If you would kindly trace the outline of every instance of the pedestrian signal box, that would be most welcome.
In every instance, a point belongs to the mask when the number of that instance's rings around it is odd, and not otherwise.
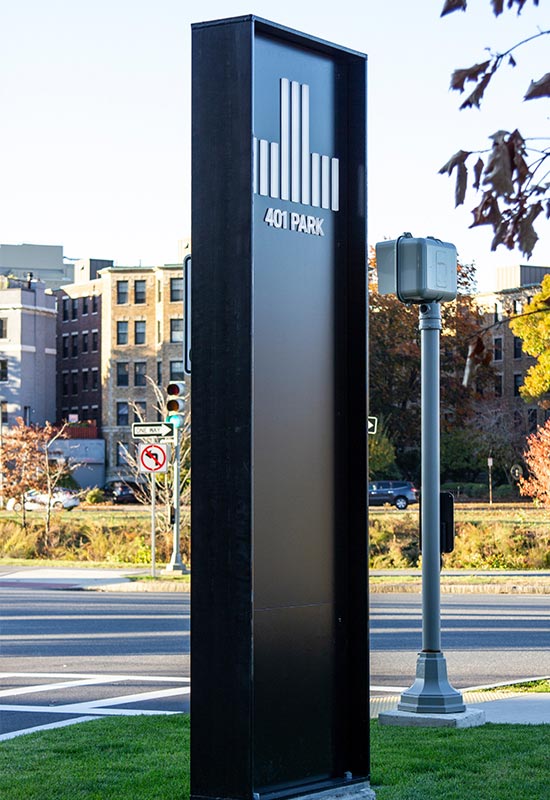
[[[457,291],[457,253],[454,245],[432,237],[422,238],[415,238],[408,232],[394,240],[383,241],[376,244],[376,253],[378,276],[378,290],[381,295],[395,293],[402,302],[409,303],[445,302],[455,299]]]

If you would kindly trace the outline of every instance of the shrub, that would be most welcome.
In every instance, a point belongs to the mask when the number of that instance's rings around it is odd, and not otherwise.
[[[93,504],[101,503],[105,501],[105,495],[102,489],[95,487],[88,492],[85,497],[86,502]]]

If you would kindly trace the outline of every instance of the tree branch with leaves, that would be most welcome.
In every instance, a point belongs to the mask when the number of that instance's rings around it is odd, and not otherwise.
[[[455,206],[463,205],[472,171],[473,177],[471,188],[482,195],[480,201],[472,211],[474,218],[470,227],[490,225],[494,234],[491,246],[493,252],[500,244],[512,250],[517,246],[527,258],[531,256],[539,237],[533,224],[542,212],[550,219],[550,148],[547,137],[524,137],[517,128],[512,132],[500,130],[487,137],[493,142],[489,148],[473,151],[460,149],[439,170],[440,174],[456,174]],[[503,52],[489,53],[489,58],[466,68],[456,69],[452,74],[450,88],[461,93],[466,92],[466,84],[473,83],[473,88],[461,105],[459,110],[480,108],[486,91],[497,72],[505,65],[516,67],[517,50],[550,34],[550,30],[539,30],[533,35],[514,44]],[[524,101],[550,97],[550,72],[532,80],[524,93]],[[493,12],[497,17],[507,10],[517,9],[518,16],[528,0],[491,0]],[[467,0],[446,0],[440,16],[444,16],[459,10],[466,11]],[[535,6],[539,5],[538,0],[532,0]]]

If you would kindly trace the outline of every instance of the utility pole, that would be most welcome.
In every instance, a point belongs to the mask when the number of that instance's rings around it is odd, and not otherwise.
[[[450,685],[447,676],[446,659],[441,651],[440,592],[440,349],[441,314],[439,301],[419,305],[419,326],[421,341],[421,514],[422,540],[422,650],[417,659],[416,679],[412,686],[402,694],[398,706],[399,711],[427,713],[454,713],[466,710],[462,695]]]

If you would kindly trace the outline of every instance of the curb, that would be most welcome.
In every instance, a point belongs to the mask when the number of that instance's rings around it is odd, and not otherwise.
[[[537,584],[518,584],[514,583],[500,584],[441,584],[441,593],[456,594],[550,594],[550,581]],[[175,582],[158,580],[159,581],[131,581],[120,583],[97,585],[90,585],[82,588],[87,591],[112,592],[171,592],[190,593],[190,583]],[[421,593],[421,582],[393,583],[382,583],[370,582],[369,589],[371,593]]]
[[[513,583],[483,584],[449,584],[441,583],[441,593],[460,594],[472,593],[487,594],[550,594],[550,580],[544,583],[522,584]],[[422,588],[421,582],[393,583],[378,583],[371,581],[368,588],[371,593],[420,593]]]

